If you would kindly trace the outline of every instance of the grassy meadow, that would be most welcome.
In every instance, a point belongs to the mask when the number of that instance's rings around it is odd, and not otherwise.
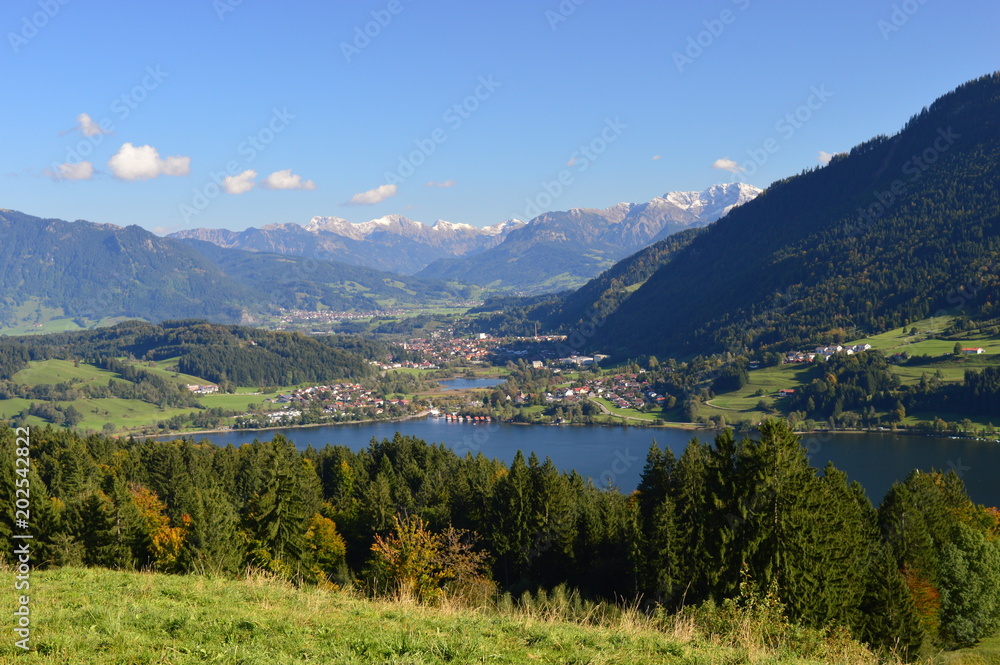
[[[302,588],[253,574],[242,580],[70,568],[35,572],[31,578],[32,651],[25,653],[13,645],[12,630],[0,645],[0,664],[138,665],[204,663],[267,665],[290,663],[401,663],[418,664],[469,663],[577,663],[639,665],[754,663],[777,665],[833,663],[847,665],[876,662],[861,646],[842,638],[812,639],[791,631],[771,645],[763,637],[763,625],[749,615],[726,634],[706,635],[693,619],[652,619],[631,610],[584,611],[556,593],[528,608],[507,601],[476,609],[455,605],[425,606],[404,600],[371,600],[352,592]]]

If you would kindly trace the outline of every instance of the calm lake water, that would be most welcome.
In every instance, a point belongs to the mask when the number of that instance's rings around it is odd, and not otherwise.
[[[504,381],[504,378],[478,378],[474,379],[462,378],[453,378],[455,379],[444,380],[439,382],[444,390],[479,389],[495,387]]]
[[[583,426],[538,426],[460,423],[430,418],[400,422],[372,423],[250,432],[229,432],[204,436],[217,446],[240,445],[258,438],[265,440],[280,432],[302,449],[308,446],[343,445],[359,451],[373,439],[391,438],[397,431],[435,443],[442,443],[463,455],[469,451],[511,462],[517,450],[537,453],[540,458],[550,457],[557,466],[566,470],[574,469],[603,486],[614,485],[629,492],[637,486],[648,448],[654,439],[663,447],[668,447],[679,457],[694,433],[681,430]],[[1000,465],[1000,444],[967,440],[882,433],[815,435],[802,437],[813,465],[822,468],[829,460],[849,474],[850,480],[859,480],[877,505],[893,482],[904,479],[913,469],[955,470],[961,474],[974,501],[1000,507],[1000,482],[996,479]],[[698,432],[701,440],[712,440],[713,432]]]

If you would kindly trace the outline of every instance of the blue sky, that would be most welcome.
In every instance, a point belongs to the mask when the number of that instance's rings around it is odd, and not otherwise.
[[[174,0],[164,3],[99,0],[5,0],[0,7],[0,67],[6,99],[0,110],[0,206],[38,216],[142,226],[160,232],[195,227],[243,228],[279,222],[305,223],[314,215],[340,216],[357,223],[395,212],[430,224],[439,219],[482,226],[551,209],[602,207],[739,179],[763,187],[877,134],[896,132],[909,117],[960,83],[1000,68],[1000,6],[993,0],[851,0],[800,3],[726,0],[693,3],[590,0],[478,2],[403,0],[280,3],[257,0]]]

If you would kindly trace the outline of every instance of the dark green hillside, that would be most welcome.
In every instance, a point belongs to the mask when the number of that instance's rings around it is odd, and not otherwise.
[[[496,335],[532,335],[537,328],[539,332],[571,332],[583,323],[602,319],[612,312],[659,268],[690,243],[704,229],[698,228],[681,231],[642,250],[619,262],[575,291],[535,296],[500,296],[488,299],[482,306],[468,310],[470,314],[479,314],[469,325],[473,332],[486,332]]]
[[[502,244],[486,252],[470,257],[455,259],[439,259],[419,272],[418,276],[427,278],[471,282],[489,287],[511,289],[533,293],[557,291],[578,286],[585,282],[587,278],[612,264],[620,256],[610,244],[599,242],[598,236],[605,221],[599,214],[582,211],[568,220],[557,219],[540,231],[529,226],[513,231]]]
[[[694,240],[705,229],[697,228],[679,232],[644,249],[621,261],[563,299],[561,308],[553,315],[552,321],[558,321],[562,328],[571,328],[582,322],[596,318],[601,319],[617,309],[632,292]]]
[[[86,222],[72,223],[54,219],[44,220],[4,209],[0,214],[0,235],[4,240],[4,259],[0,264],[0,322],[9,320],[16,308],[31,299],[37,299],[45,306],[64,310],[66,315],[83,323],[111,316],[139,317],[155,320],[188,316],[209,317],[225,321],[238,321],[243,307],[253,301],[250,289],[220,271],[206,258],[184,244],[158,237],[137,226],[123,228]]]
[[[842,331],[880,332],[942,311],[986,317],[997,316],[1000,247],[1000,72],[965,84],[918,114],[894,137],[879,136],[834,159],[829,165],[774,184],[765,193],[717,222],[653,275],[599,330],[593,345],[620,355],[654,354],[672,356],[753,348],[788,348],[833,338]]]
[[[312,311],[322,307],[336,311],[360,311],[381,309],[388,303],[395,305],[410,305],[467,300],[473,295],[471,287],[452,287],[441,282],[388,273],[367,267],[319,260],[313,258],[222,248],[205,241],[183,240],[213,262],[223,273],[261,293],[269,293],[271,303],[287,309],[304,309]]]
[[[368,359],[383,358],[391,351],[387,345],[354,337],[326,336],[313,338],[297,333],[270,332],[253,328],[210,324],[202,321],[174,321],[156,325],[134,321],[96,330],[17,338],[0,343],[0,378],[9,377],[27,365],[27,361],[50,358],[78,358],[92,360],[127,356],[148,360],[177,359],[178,371],[216,382],[227,381],[235,385],[284,385],[368,376],[373,372]]]

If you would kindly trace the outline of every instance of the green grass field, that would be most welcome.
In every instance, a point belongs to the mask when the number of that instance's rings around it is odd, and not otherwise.
[[[11,335],[29,335],[76,331],[84,329],[73,318],[67,317],[62,309],[53,308],[43,305],[39,299],[31,298],[14,309],[11,318],[0,326],[0,334]],[[85,322],[94,327],[103,327],[113,325],[122,321],[129,320],[128,317],[108,317],[95,322],[91,321]]]
[[[967,370],[980,370],[989,366],[996,366],[996,360],[1000,353],[1000,337],[977,334],[965,336],[959,341],[963,347],[982,347],[985,351],[983,355],[954,356],[955,340],[927,339],[927,334],[940,334],[951,324],[951,317],[938,317],[917,322],[889,332],[845,343],[844,346],[866,343],[887,355],[905,351],[912,356],[928,355],[936,359],[929,364],[917,366],[892,366],[893,373],[899,376],[904,384],[917,384],[923,375],[932,376],[939,370],[945,382],[962,382]],[[770,407],[781,406],[776,394],[779,389],[796,389],[812,380],[809,363],[801,364],[786,364],[750,371],[748,385],[737,391],[719,395],[708,403],[699,405],[697,414],[706,418],[721,414],[729,424],[742,419],[756,422],[770,414],[756,408],[761,399]],[[949,421],[959,421],[965,417],[951,414],[912,413],[902,420],[904,425],[915,425],[922,421],[933,421],[937,415]],[[984,427],[992,423],[989,418],[970,419],[978,426]],[[917,331],[916,335],[910,334],[914,327]],[[757,395],[758,390],[763,391],[764,395]]]
[[[590,400],[602,405],[616,416],[630,419],[647,421],[653,423],[660,423],[665,422],[659,410],[647,413],[636,409],[628,408],[620,408],[603,398],[597,397],[591,397]],[[608,422],[615,422],[613,420]]]
[[[101,430],[106,423],[110,423],[120,430],[128,430],[151,426],[159,421],[168,419],[176,415],[195,413],[197,409],[187,408],[172,408],[162,409],[158,406],[137,400],[131,400],[112,398],[103,398],[99,399],[84,399],[67,402],[57,402],[61,407],[72,406],[85,416],[77,428]]]
[[[256,665],[303,663],[343,664],[548,663],[647,665],[766,663],[771,665],[875,663],[873,658],[851,643],[821,659],[800,658],[786,644],[772,650],[753,643],[718,639],[702,634],[694,624],[680,622],[666,625],[627,610],[602,621],[577,622],[563,619],[558,612],[420,606],[406,601],[369,600],[349,592],[330,592],[311,587],[300,588],[260,577],[239,580],[88,569],[61,569],[31,573],[31,651],[24,653],[14,645],[12,612],[7,613],[6,639],[0,642],[0,663],[97,665],[133,665],[213,663]]]
[[[946,381],[962,381],[967,368],[979,370],[995,364],[996,356],[1000,355],[1000,337],[977,334],[964,336],[959,342],[962,346],[971,348],[980,347],[986,352],[982,355],[954,356],[955,339],[927,339],[927,334],[941,334],[953,320],[949,317],[938,317],[917,322],[903,328],[848,343],[844,346],[867,343],[888,356],[906,351],[911,357],[927,355],[940,360],[926,366],[912,367],[894,367],[893,372],[901,376],[904,383],[916,383],[924,372],[931,376],[939,368]],[[917,331],[916,335],[910,334],[914,327]]]
[[[84,417],[78,426],[82,429],[101,430],[110,422],[119,432],[136,431],[155,426],[159,422],[177,415],[194,413],[198,410],[189,407],[162,409],[155,405],[138,400],[110,398],[52,402],[62,408],[73,405]],[[85,382],[107,383],[111,379],[117,378],[117,374],[83,363],[76,366],[72,361],[54,360],[32,361],[27,368],[14,375],[14,383],[31,386],[66,382],[76,379]],[[243,412],[255,403],[268,411],[279,407],[265,401],[280,392],[287,392],[292,388],[282,388],[271,394],[257,394],[257,388],[244,388],[236,394],[215,394],[201,397],[200,401],[206,408],[221,408],[231,411]],[[152,367],[147,363],[139,363],[141,369],[181,385],[211,383],[201,378],[183,374],[175,375],[176,358],[155,363]],[[0,418],[9,418],[29,407],[31,400],[19,399],[0,400]],[[41,426],[46,423],[32,415],[27,422],[32,426]]]
[[[777,366],[753,370],[749,372],[749,383],[740,390],[719,395],[708,403],[699,404],[696,415],[708,418],[714,415],[722,415],[729,424],[742,420],[749,421],[754,423],[773,415],[757,408],[758,403],[762,400],[770,406],[779,405],[778,391],[782,389],[794,389],[810,380],[808,376],[811,367],[805,364],[782,364]],[[763,394],[757,394],[761,390]]]
[[[177,372],[177,358],[172,358],[154,362],[146,362],[136,363],[137,367],[152,374],[160,376],[164,379],[186,385],[189,384],[196,384],[200,385],[213,383],[205,379],[191,375]]]
[[[266,403],[266,400],[277,396],[278,392],[273,393],[263,394],[236,393],[238,394],[217,394],[207,395],[200,398],[202,404],[208,408],[221,408],[236,411],[241,411],[245,410],[252,404],[258,404],[267,410],[278,409],[280,405]]]
[[[80,363],[78,367],[71,361],[54,359],[43,361],[30,361],[28,367],[16,373],[13,377],[14,383],[32,386],[47,384],[56,384],[76,379],[87,382],[92,381],[97,381],[105,383],[111,378],[118,375],[85,363]]]
[[[934,660],[934,665],[1000,665],[1000,635],[984,640],[975,646],[971,648],[943,654]]]

